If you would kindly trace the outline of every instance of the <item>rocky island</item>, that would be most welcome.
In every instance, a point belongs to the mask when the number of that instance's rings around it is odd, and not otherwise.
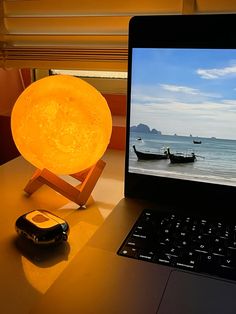
[[[131,132],[145,133],[149,133],[153,134],[162,135],[161,131],[156,130],[155,128],[151,129],[150,128],[148,125],[140,123],[136,126],[131,126],[130,129]]]

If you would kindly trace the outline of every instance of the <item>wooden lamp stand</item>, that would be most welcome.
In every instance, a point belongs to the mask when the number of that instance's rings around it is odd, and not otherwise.
[[[80,172],[69,175],[80,181],[81,183],[79,186],[75,187],[65,181],[50,171],[45,168],[41,170],[37,169],[23,190],[29,195],[30,195],[40,188],[44,184],[46,184],[53,189],[67,198],[81,206],[85,205],[103,170],[106,164],[103,160],[99,160],[95,165],[90,168]]]

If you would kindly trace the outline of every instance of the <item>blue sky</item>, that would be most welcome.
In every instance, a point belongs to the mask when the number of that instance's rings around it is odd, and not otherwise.
[[[131,125],[136,125],[139,123],[146,123],[152,128],[158,129],[164,134],[192,135],[197,136],[236,139],[236,50],[202,49],[155,49],[135,48],[133,52],[133,65],[132,80],[133,86],[132,90]]]

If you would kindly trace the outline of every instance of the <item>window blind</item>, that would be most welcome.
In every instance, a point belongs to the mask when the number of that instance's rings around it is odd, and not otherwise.
[[[125,71],[127,67],[127,44],[128,24],[131,17],[135,15],[197,13],[236,12],[236,0],[147,0],[143,1],[131,0],[121,0],[117,1],[103,0],[99,1],[89,0],[3,0],[0,3],[0,13],[1,17],[0,28],[0,38],[1,50],[0,61],[2,67],[51,68],[61,68],[68,69]]]
[[[9,67],[56,68],[90,70],[100,70],[125,71],[127,68],[127,46],[128,24],[132,15],[140,15],[176,13],[181,13],[182,4],[182,0],[162,0],[164,1],[152,0],[141,1],[133,0],[121,0],[117,1],[103,0],[99,1],[91,0],[68,0],[64,1],[56,0],[2,0],[2,36],[1,40],[2,48],[2,54],[1,58],[2,66]]]

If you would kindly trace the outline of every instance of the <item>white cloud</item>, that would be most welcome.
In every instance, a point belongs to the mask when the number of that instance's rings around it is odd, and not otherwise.
[[[236,107],[236,100],[234,99],[230,100],[232,99],[225,99],[223,102],[226,104],[228,104]]]
[[[228,75],[236,74],[236,65],[231,66],[222,68],[204,69],[199,69],[198,68],[197,73],[201,78],[206,79],[216,79],[222,77],[224,77]]]
[[[175,101],[169,103],[147,103],[146,105],[134,102],[131,109],[132,125],[136,125],[139,123],[147,123],[151,128],[155,128],[159,130],[164,134],[172,134],[176,133],[179,135],[187,135],[191,134],[199,136],[203,136],[209,137],[213,136],[221,138],[230,138],[235,139],[236,129],[235,119],[236,117],[236,105],[234,100],[222,100],[219,102],[208,102],[210,101],[195,103],[195,104],[187,102]]]
[[[173,101],[173,99],[172,98],[162,97],[157,97],[153,96],[145,95],[141,93],[137,93],[134,95],[132,95],[132,101],[136,101],[135,102],[148,104],[149,103],[161,103],[159,102],[165,103]]]
[[[186,86],[182,86],[166,84],[160,84],[161,87],[165,90],[173,92],[179,92],[192,95],[196,95],[199,94],[199,90],[194,88],[191,88]]]
[[[182,96],[188,97],[189,102],[191,100],[197,102],[210,97],[211,98],[221,98],[221,95],[216,93],[207,93],[203,92],[198,89],[189,87],[187,86],[183,86],[168,84],[160,84],[161,88],[166,91],[174,94],[174,93],[178,93],[181,98],[184,97]],[[198,97],[199,98],[193,97],[195,98],[192,97],[193,95]],[[177,96],[176,94],[174,95]],[[177,99],[176,97],[174,98]]]

